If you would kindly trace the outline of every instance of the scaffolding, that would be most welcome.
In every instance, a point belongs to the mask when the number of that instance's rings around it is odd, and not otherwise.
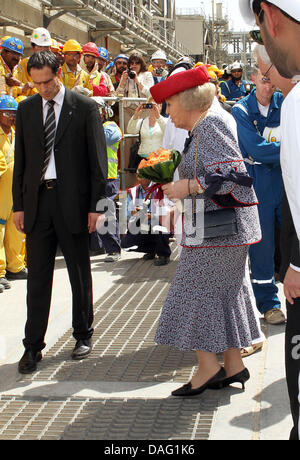
[[[163,49],[171,59],[176,59],[185,54],[189,54],[189,50],[176,40],[175,31],[175,0],[38,0],[15,0],[13,4],[7,0],[2,0],[3,6],[0,13],[0,26],[5,27],[13,26],[20,29],[28,36],[34,28],[42,25],[47,28],[58,20],[63,22],[66,17],[75,19],[74,25],[77,21],[86,32],[86,41],[96,41],[108,37],[112,38],[123,46],[122,51],[129,52],[134,49],[140,51],[147,56],[157,49]],[[23,10],[25,6],[32,9],[32,17],[25,21]],[[52,35],[60,41],[65,42],[71,36],[64,36],[62,32],[56,33]],[[40,17],[36,14],[39,9]],[[20,8],[13,8],[18,4]],[[39,18],[39,24],[35,21]]]

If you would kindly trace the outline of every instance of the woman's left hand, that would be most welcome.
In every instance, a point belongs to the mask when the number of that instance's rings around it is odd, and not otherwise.
[[[162,187],[163,192],[165,193],[170,200],[182,199],[189,195],[188,184],[188,179],[185,179],[165,184]]]

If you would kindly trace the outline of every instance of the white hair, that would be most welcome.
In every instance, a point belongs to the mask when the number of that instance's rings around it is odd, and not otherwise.
[[[210,107],[213,101],[215,95],[216,89],[213,83],[208,82],[200,86],[195,87],[184,91],[179,94],[179,102],[186,111],[206,109]]]
[[[254,49],[252,53],[253,56],[256,61],[259,59],[264,63],[268,65],[271,65],[272,63],[270,58],[268,54],[264,45],[257,44]]]

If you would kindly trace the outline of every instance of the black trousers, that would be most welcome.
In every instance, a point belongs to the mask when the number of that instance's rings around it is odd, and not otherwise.
[[[286,306],[287,308],[287,317],[285,341],[285,352],[286,374],[291,411],[294,425],[290,435],[290,440],[299,440],[300,434],[300,421],[299,417],[300,391],[300,298],[294,300],[294,305],[292,305],[287,302]]]
[[[161,233],[157,234],[141,234],[134,235],[129,232],[125,234],[121,241],[121,247],[126,249],[136,245],[138,247],[133,251],[139,252],[156,254],[158,256],[170,257],[171,251],[169,244],[169,239],[170,235]]]
[[[72,290],[73,306],[73,335],[76,340],[91,338],[93,331],[92,327],[93,317],[92,282],[89,253],[89,236],[88,231],[78,234],[71,234],[67,227],[57,197],[57,191],[56,187],[48,191],[43,185],[39,193],[39,203],[36,222],[32,232],[26,236],[28,274],[27,287],[27,320],[25,328],[25,337],[23,341],[25,348],[35,351],[42,350],[45,346],[44,338],[46,333],[50,308],[55,259],[57,247],[59,245],[65,258]]]

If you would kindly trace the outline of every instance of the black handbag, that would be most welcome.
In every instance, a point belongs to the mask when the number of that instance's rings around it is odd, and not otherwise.
[[[128,168],[133,170],[136,172],[137,169],[139,164],[142,159],[142,158],[138,153],[140,147],[141,141],[141,131],[142,125],[144,120],[143,119],[139,130],[139,136],[137,141],[131,146],[130,151],[130,155]]]
[[[194,228],[198,228],[198,232],[200,231],[201,238],[204,239],[238,235],[238,231],[236,217],[236,213],[234,208],[228,208],[220,209],[209,211],[199,212],[197,217],[195,210],[196,198],[194,195],[193,200],[193,206],[192,221]],[[197,176],[197,162],[198,150],[199,136],[198,136],[196,149],[195,168],[195,180]],[[200,227],[198,226],[200,221]]]

